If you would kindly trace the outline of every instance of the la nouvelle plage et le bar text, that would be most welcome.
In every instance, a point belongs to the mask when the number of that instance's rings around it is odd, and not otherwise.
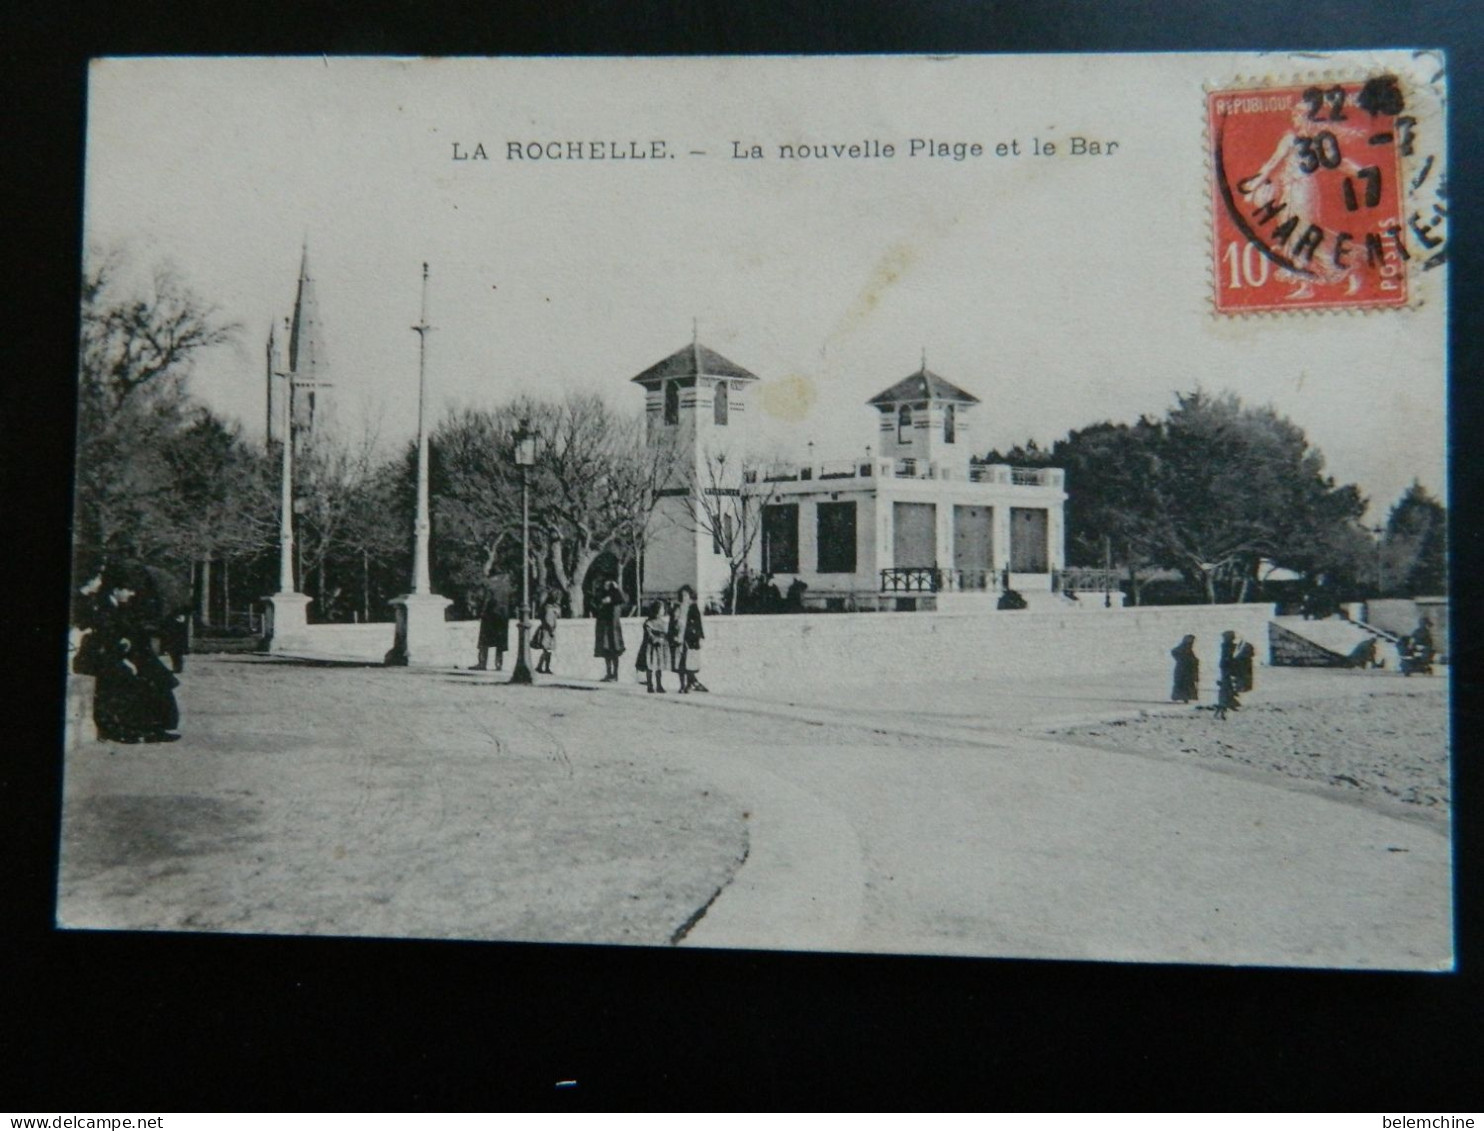
[[[895,142],[871,137],[853,141],[766,143],[731,139],[719,148],[682,148],[665,139],[586,140],[582,139],[506,140],[503,144],[504,161],[528,163],[547,162],[660,161],[686,157],[719,157],[730,160],[829,161],[874,161],[927,158],[961,162],[979,158],[1054,157],[1103,157],[1118,154],[1119,141],[1075,135],[1051,140],[1033,136],[992,141],[911,138]],[[453,141],[451,157],[456,161],[489,161],[501,148],[478,141]]]

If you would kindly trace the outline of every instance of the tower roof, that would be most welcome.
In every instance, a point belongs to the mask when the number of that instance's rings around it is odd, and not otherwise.
[[[869,400],[868,404],[881,407],[902,402],[936,401],[946,401],[970,404],[981,403],[978,398],[929,370],[924,363],[920,369]]]
[[[695,340],[632,378],[635,383],[652,384],[668,379],[705,376],[748,381],[758,380],[757,376]]]
[[[309,268],[306,243],[302,255],[298,286],[290,330],[288,348],[288,367],[296,376],[323,379],[328,377],[328,367],[321,332],[313,279]]]

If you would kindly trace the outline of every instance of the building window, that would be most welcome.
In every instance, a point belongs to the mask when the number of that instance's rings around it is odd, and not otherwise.
[[[817,505],[817,548],[819,573],[855,573],[857,560],[856,506],[854,502],[822,502]]]
[[[763,569],[765,573],[798,573],[798,524],[799,508],[797,504],[772,504],[764,507],[762,519],[762,553]]]
[[[713,553],[717,555],[729,555],[735,539],[736,523],[732,514],[717,515],[717,521],[712,525],[713,547]]]
[[[911,442],[911,430],[913,421],[911,406],[904,404],[898,410],[898,443],[905,445]]]
[[[669,381],[665,383],[664,404],[664,420],[667,425],[674,425],[679,423],[679,406],[680,398],[678,381]]]
[[[956,440],[956,405],[948,404],[944,406],[943,425],[943,437],[945,444],[954,444]]]
[[[713,404],[714,422],[717,426],[727,426],[729,412],[728,385],[726,381],[720,381],[715,384]]]

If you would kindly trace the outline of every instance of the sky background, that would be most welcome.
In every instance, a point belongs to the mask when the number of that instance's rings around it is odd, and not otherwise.
[[[302,242],[307,239],[341,426],[355,433],[369,420],[389,446],[414,436],[421,263],[431,264],[428,376],[434,419],[451,406],[494,404],[515,395],[594,391],[637,413],[643,396],[627,379],[690,340],[694,318],[703,342],[760,376],[749,417],[758,450],[849,456],[875,441],[875,414],[864,402],[926,361],[930,368],[981,398],[972,443],[978,452],[1098,422],[1162,413],[1181,389],[1232,390],[1250,404],[1271,404],[1304,428],[1338,480],[1358,483],[1381,515],[1415,477],[1441,496],[1445,459],[1443,271],[1420,279],[1420,307],[1402,311],[1219,318],[1212,314],[1204,90],[1256,74],[1357,73],[1407,60],[1368,54],[1349,60],[1226,56],[661,60],[106,60],[92,67],[85,228],[90,248],[122,251],[139,275],[164,262],[241,330],[235,343],[200,360],[190,386],[199,398],[261,437],[264,414],[263,348],[270,324],[291,312]],[[665,161],[507,161],[507,141],[663,139],[675,157]],[[895,160],[780,160],[778,144],[866,141],[895,143]],[[1021,157],[908,158],[911,137],[1021,146]],[[1116,156],[1067,156],[1072,135],[1120,143]],[[453,145],[484,146],[490,161],[452,161]],[[732,142],[763,146],[764,160],[733,160]],[[1034,138],[1059,147],[1057,157],[1031,156]]]

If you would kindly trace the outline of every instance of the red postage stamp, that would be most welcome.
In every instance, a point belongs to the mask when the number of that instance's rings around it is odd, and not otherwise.
[[[1408,216],[1404,158],[1414,150],[1416,119],[1409,114],[1402,84],[1393,76],[1351,82],[1331,81],[1210,92],[1206,103],[1211,151],[1215,308],[1218,313],[1401,307],[1409,302],[1409,260],[1427,255],[1431,238],[1423,218]]]

